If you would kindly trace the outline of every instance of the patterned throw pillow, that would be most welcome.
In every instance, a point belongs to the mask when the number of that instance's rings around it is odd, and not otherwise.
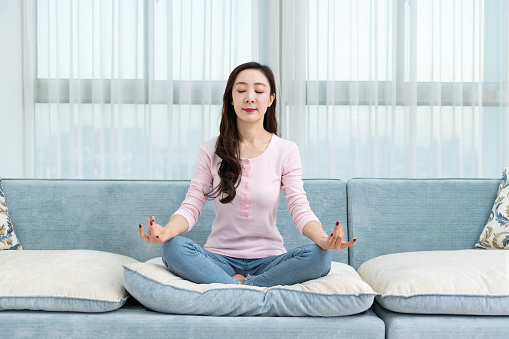
[[[480,237],[475,246],[476,248],[487,249],[502,249],[509,250],[509,172],[509,167],[506,167],[503,172],[501,182],[498,189],[497,196],[488,221]]]
[[[12,223],[11,223],[7,208],[6,201],[0,177],[0,250],[7,250],[11,249],[14,250],[21,250],[22,247],[14,232]]]

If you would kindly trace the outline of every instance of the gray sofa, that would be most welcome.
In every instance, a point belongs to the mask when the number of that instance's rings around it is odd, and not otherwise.
[[[125,305],[114,311],[101,313],[57,312],[18,310],[0,311],[1,337],[11,338],[52,337],[91,338],[97,337],[120,338],[243,338],[294,337],[310,338],[327,337],[350,338],[445,338],[495,336],[500,337],[509,336],[509,316],[435,315],[404,314],[390,311],[375,302],[372,308],[362,313],[343,317],[219,317],[161,314],[147,309],[131,297]],[[472,249],[489,216],[500,180],[466,179],[419,180],[375,179],[352,179],[348,183],[332,179],[320,180],[304,180],[304,187],[313,210],[325,227],[331,229],[337,220],[347,226],[347,239],[355,236],[358,240],[352,249],[334,252],[333,260],[351,265],[356,269],[371,258],[397,252]],[[14,230],[25,250],[64,250],[85,249],[111,252],[131,257],[142,262],[161,256],[161,245],[149,245],[138,238],[138,223],[144,223],[152,215],[162,222],[167,220],[180,205],[186,193],[190,181],[80,180],[1,179]],[[278,215],[278,226],[288,249],[311,242],[296,231],[282,195]],[[186,236],[203,245],[210,231],[210,225],[214,217],[213,204],[208,202],[197,224]],[[460,206],[463,213],[450,213]]]

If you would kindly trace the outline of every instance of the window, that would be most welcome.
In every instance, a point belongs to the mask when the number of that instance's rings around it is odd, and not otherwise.
[[[190,178],[198,145],[205,139],[217,134],[224,87],[232,65],[258,58],[258,3],[250,1],[212,1],[201,0],[187,1],[97,0],[93,1],[65,0],[56,1],[36,0],[36,74],[34,119],[35,131],[35,177],[82,177],[86,178],[109,177],[138,178]],[[248,17],[238,13],[251,13]]]
[[[322,0],[293,1],[285,0],[92,0],[31,0],[25,21],[36,28],[27,37],[28,44],[36,42],[32,60],[35,64],[33,94],[27,96],[28,117],[27,134],[34,136],[33,149],[26,156],[34,161],[34,177],[189,179],[192,175],[194,160],[200,143],[217,135],[224,88],[229,72],[240,63],[255,60],[271,65],[278,81],[279,122],[282,136],[300,145],[305,177],[334,177],[344,179],[357,176],[378,176],[391,177],[496,176],[508,158],[509,150],[503,131],[509,127],[507,77],[508,1],[456,0],[354,0],[344,1]]]
[[[501,83],[489,76],[495,63],[487,66],[486,59],[499,54],[499,40],[489,39],[504,29],[491,23],[502,8],[477,0],[463,1],[428,0],[424,1],[397,0],[324,1],[308,2],[305,12],[308,24],[307,31],[306,105],[300,117],[305,120],[301,128],[305,136],[301,142],[307,145],[304,157],[308,167],[308,175],[323,177],[336,176],[343,178],[358,176],[419,176],[479,176],[482,172],[483,157],[487,160],[499,157],[500,147],[483,147],[481,140],[507,122],[500,114],[497,120],[481,113],[504,102],[499,93]],[[293,106],[284,111],[289,132],[297,107]],[[331,154],[342,155],[331,158]]]

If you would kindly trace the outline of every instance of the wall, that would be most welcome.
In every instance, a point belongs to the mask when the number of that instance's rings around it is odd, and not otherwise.
[[[0,5],[0,131],[1,135],[0,158],[0,176],[6,178],[19,178],[24,177],[23,160],[23,102],[22,67],[22,1],[16,0],[1,0]]]

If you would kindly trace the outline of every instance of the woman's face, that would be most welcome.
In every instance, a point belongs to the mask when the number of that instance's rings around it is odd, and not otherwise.
[[[275,94],[270,95],[270,85],[264,73],[256,69],[247,69],[240,72],[236,78],[232,90],[233,104],[238,120],[239,118],[242,122],[251,123],[263,123],[263,119],[268,107],[271,105],[275,97]]]

